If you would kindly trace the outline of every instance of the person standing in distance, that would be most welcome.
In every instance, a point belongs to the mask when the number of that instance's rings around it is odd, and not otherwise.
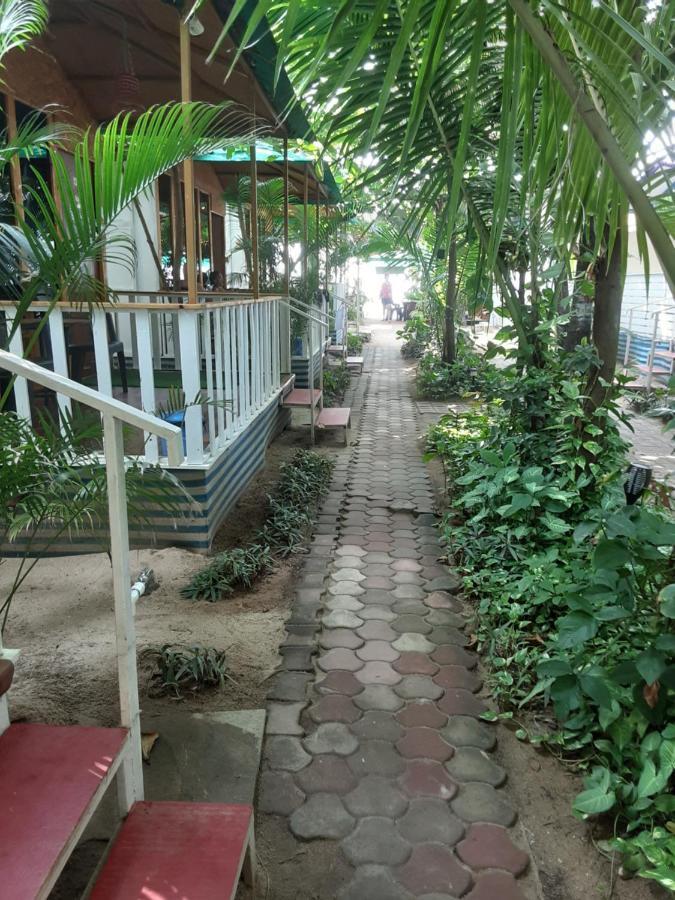
[[[383,321],[391,321],[393,304],[392,289],[388,274],[385,274],[385,279],[380,290],[380,298],[383,308]]]

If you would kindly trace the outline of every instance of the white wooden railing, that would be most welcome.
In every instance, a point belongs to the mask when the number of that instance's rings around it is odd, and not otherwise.
[[[257,299],[239,295],[209,294],[200,297],[200,304],[184,304],[185,294],[168,292],[159,294],[138,293],[120,294],[117,302],[97,307],[90,313],[80,305],[60,302],[51,309],[46,327],[49,337],[51,369],[65,378],[72,374],[72,341],[68,338],[74,313],[89,321],[97,387],[102,394],[112,398],[116,360],[111,359],[109,326],[112,322],[115,337],[122,343],[124,355],[138,380],[138,386],[120,397],[148,413],[167,413],[167,391],[156,383],[155,372],[176,370],[176,384],[183,392],[185,462],[189,466],[204,464],[221,452],[280,391],[281,363],[286,360],[288,339],[287,313],[276,295]],[[168,464],[156,435],[149,432],[145,436],[143,455],[148,462]],[[19,378],[15,387],[16,412],[31,420],[30,398],[26,382]],[[22,329],[15,329],[9,348],[16,356],[23,356],[25,341]],[[10,302],[2,304],[10,330],[15,310]],[[68,411],[72,403],[67,395],[58,395],[59,409]],[[31,313],[49,309],[46,303],[33,303]]]
[[[130,425],[167,442],[168,461],[174,466],[179,466],[184,458],[180,429],[154,416],[150,415],[16,355],[0,350],[0,367],[15,376],[26,388],[29,381],[56,392],[60,405],[74,401],[98,411],[102,417],[104,436],[104,456],[107,479],[110,535],[110,552],[112,568],[121,723],[129,732],[129,740],[118,774],[118,795],[121,814],[126,814],[134,801],[143,799],[143,782],[134,618],[134,607],[130,590],[129,542],[123,437],[123,425]],[[0,733],[9,725],[6,695],[0,699]],[[0,654],[15,660],[18,651],[3,650],[0,639]]]

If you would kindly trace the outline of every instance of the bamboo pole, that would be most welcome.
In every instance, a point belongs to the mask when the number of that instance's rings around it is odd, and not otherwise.
[[[17,216],[22,222],[24,218],[23,197],[20,164],[19,159],[17,155],[13,154],[10,161],[10,180],[13,198],[16,205],[16,210]],[[11,94],[5,94],[6,121],[7,125],[7,137],[11,143],[16,137],[17,127],[15,97]]]
[[[317,177],[316,194],[315,225],[316,247],[316,279],[317,289],[319,288],[321,283],[320,278],[320,257],[321,253],[320,230],[320,184]]]
[[[284,186],[283,209],[283,248],[284,278],[284,292],[288,295],[290,286],[290,267],[289,244],[289,172],[288,149],[288,140],[285,136],[283,140],[283,182]]]
[[[195,201],[194,161],[189,157],[183,162],[184,185],[185,236],[187,267],[187,281],[188,303],[197,303],[197,264],[196,241]],[[181,21],[180,28],[180,55],[181,99],[184,104],[192,102],[191,53],[189,25]]]
[[[257,158],[255,140],[250,146],[251,178],[250,203],[251,258],[252,290],[254,298],[259,298],[259,269],[258,246],[258,214],[257,191]]]
[[[325,290],[328,291],[330,280],[330,233],[329,206],[327,201],[324,207],[324,220],[326,225],[325,246]]]

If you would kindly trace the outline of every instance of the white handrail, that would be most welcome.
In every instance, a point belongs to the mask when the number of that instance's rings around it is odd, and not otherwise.
[[[130,589],[128,513],[127,508],[123,423],[138,427],[146,432],[165,438],[168,446],[170,464],[178,466],[183,462],[182,430],[150,414],[139,411],[117,400],[9,352],[0,350],[0,366],[21,379],[29,380],[99,411],[103,422],[105,466],[107,479],[111,566],[112,570],[121,725],[129,730],[129,740],[117,775],[118,801],[121,814],[125,816],[134,802],[143,798],[143,781],[134,612]],[[9,723],[6,696],[0,699],[0,733]]]
[[[0,350],[0,366],[18,376],[34,382],[77,401],[128,424],[166,439],[170,465],[175,466],[181,465],[184,459],[181,435],[181,429],[151,414],[135,409],[129,405],[56,373],[7,351]]]

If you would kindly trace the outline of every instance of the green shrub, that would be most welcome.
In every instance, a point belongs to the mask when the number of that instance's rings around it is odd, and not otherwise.
[[[324,405],[330,407],[342,401],[345,392],[349,386],[351,377],[347,367],[343,362],[336,366],[333,366],[324,370],[323,379]]]
[[[640,858],[636,870],[667,885],[672,881],[673,835],[666,835],[675,814],[675,801],[670,786],[675,768],[675,572],[675,525],[670,515],[653,505],[626,507],[622,484],[627,449],[618,432],[619,407],[611,400],[589,419],[581,389],[592,356],[585,350],[547,361],[547,366],[521,375],[512,370],[498,374],[500,399],[482,410],[446,416],[429,431],[428,453],[444,460],[452,509],[442,529],[445,542],[459,566],[476,610],[476,632],[489,669],[489,684],[502,705],[518,709],[554,708],[556,727],[542,734],[521,732],[520,736],[553,748],[585,772],[584,791],[574,800],[573,811],[581,818],[610,813],[619,834],[641,832],[639,848],[628,841],[614,846]]]
[[[349,355],[360,355],[362,354],[364,339],[361,335],[355,332],[347,332],[347,350]]]
[[[413,311],[408,319],[397,332],[397,337],[402,341],[401,354],[406,358],[420,358],[431,345],[433,335],[432,328],[421,311]]]
[[[290,462],[282,466],[276,496],[268,498],[268,511],[265,523],[248,547],[225,550],[214,557],[205,568],[195,574],[181,592],[185,598],[214,602],[238,588],[250,588],[256,579],[270,570],[276,557],[285,557],[298,548],[304,541],[311,525],[314,509],[327,490],[333,467],[333,460],[312,451],[298,450]]]
[[[199,646],[189,646],[178,644],[166,644],[159,648],[146,649],[143,655],[149,658],[153,664],[151,680],[154,684],[154,692],[158,693],[173,692],[176,697],[180,698],[184,690],[195,692],[205,688],[217,687],[221,688],[228,678],[225,651]]]

